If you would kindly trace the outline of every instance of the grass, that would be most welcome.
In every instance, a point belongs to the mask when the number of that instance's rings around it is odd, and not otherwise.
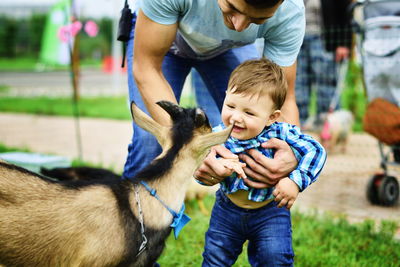
[[[69,69],[69,65],[54,65],[50,66],[41,64],[37,58],[29,58],[23,57],[21,58],[1,58],[0,63],[0,71],[38,71],[38,70],[42,71],[67,70]],[[100,60],[85,60],[81,62],[80,67],[84,68],[88,67],[93,68],[100,68],[101,64]]]
[[[9,112],[26,113],[46,115],[69,116],[73,116],[73,104],[71,98],[60,98],[38,97],[27,98],[11,97],[0,98],[0,111],[5,112]],[[122,96],[118,97],[108,97],[81,98],[78,105],[81,117],[97,117],[124,120],[130,120],[131,118],[128,105],[126,98]]]
[[[15,97],[2,97],[0,100],[0,112],[8,112],[25,113],[45,115],[64,116],[74,116],[73,112],[74,108],[72,100],[69,98],[60,98],[38,97],[27,98]],[[78,105],[79,112],[81,117],[104,118],[122,120],[131,120],[131,117],[126,96],[108,96],[106,97],[93,97],[87,98],[83,97],[79,100]],[[194,106],[194,100],[189,97],[182,97],[181,104],[184,106]]]
[[[8,86],[1,84],[0,85],[0,95],[1,93],[5,93],[9,92],[10,88]]]
[[[327,215],[305,214],[294,211],[292,215],[293,233],[293,243],[295,254],[295,262],[297,267],[338,266],[348,267],[399,266],[400,262],[400,242],[393,239],[393,234],[396,228],[396,222],[383,222],[381,228],[377,230],[374,222],[369,220],[358,224],[349,224],[345,218],[337,218]],[[204,236],[208,226],[209,217],[202,214],[198,209],[197,202],[193,200],[187,203],[188,215],[193,219],[184,229],[178,239],[174,240],[173,236],[169,237],[166,248],[159,260],[160,266],[201,266]],[[246,253],[242,253],[234,266],[249,266]],[[210,196],[205,199],[206,205],[210,210],[215,198]]]
[[[325,214],[320,215],[316,213],[301,213],[295,210],[292,214],[293,242],[296,267],[342,266],[347,267],[396,267],[400,265],[400,242],[392,237],[399,226],[399,222],[387,221],[382,221],[379,228],[373,220],[367,220],[361,223],[351,224],[344,217]],[[209,221],[209,217],[201,213],[196,199],[186,202],[187,213],[193,220],[183,229],[177,241],[172,235],[167,239],[166,248],[158,261],[162,267],[188,267],[201,265],[204,242],[204,237]],[[234,267],[249,266],[246,253],[242,252]],[[27,148],[21,149],[13,147],[8,147],[0,143],[0,152],[21,151],[29,152]],[[207,196],[204,200],[205,205],[210,211],[215,200],[214,196]],[[73,166],[95,166],[88,163],[74,160]]]

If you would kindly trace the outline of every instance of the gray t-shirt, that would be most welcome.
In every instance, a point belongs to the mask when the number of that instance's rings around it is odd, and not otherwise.
[[[303,39],[305,28],[305,17],[303,0],[285,0],[276,12],[274,16],[261,25],[252,24],[245,30],[241,32],[237,32],[226,27],[224,23],[221,11],[216,0],[139,0],[137,5],[144,13],[149,18],[158,23],[168,25],[178,22],[178,34],[170,51],[177,55],[184,57],[205,60],[216,56],[232,48],[243,46],[252,43],[258,38],[264,38],[264,48],[263,55],[281,66],[290,66],[295,62]]]

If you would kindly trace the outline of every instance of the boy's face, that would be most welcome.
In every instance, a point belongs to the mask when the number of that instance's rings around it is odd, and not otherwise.
[[[273,109],[273,103],[271,98],[265,94],[259,96],[234,93],[229,90],[226,95],[222,109],[221,116],[223,122],[225,126],[234,125],[231,136],[241,140],[246,140],[254,137],[261,133],[264,128],[276,121],[280,114],[280,111]]]
[[[225,24],[229,29],[234,30],[240,32],[248,28],[251,23],[258,24],[263,24],[265,21],[273,16],[280,5],[281,5],[282,1],[270,8],[256,8],[246,3],[245,0],[218,0],[218,4],[222,12]]]

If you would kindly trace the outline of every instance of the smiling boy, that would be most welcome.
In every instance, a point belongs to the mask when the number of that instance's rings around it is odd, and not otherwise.
[[[232,174],[221,182],[221,187],[218,191],[206,237],[203,266],[232,266],[241,252],[244,242],[248,240],[248,257],[252,266],[292,266],[294,254],[292,248],[290,210],[298,194],[317,179],[326,161],[326,153],[323,147],[311,137],[301,133],[298,127],[290,124],[277,121],[281,114],[280,109],[285,101],[287,89],[287,83],[282,70],[279,66],[266,59],[245,61],[232,72],[229,82],[221,114],[223,124],[217,130],[230,125],[234,125],[231,136],[224,144],[232,153],[238,154],[245,153],[250,149],[257,149],[269,158],[273,158],[274,152],[270,149],[262,149],[261,144],[272,138],[278,138],[288,143],[294,152],[299,163],[297,168],[286,177],[280,180],[275,187],[268,187],[260,188],[258,183],[253,181],[240,170],[241,164],[228,159],[220,159]],[[288,209],[281,209],[284,205]]]

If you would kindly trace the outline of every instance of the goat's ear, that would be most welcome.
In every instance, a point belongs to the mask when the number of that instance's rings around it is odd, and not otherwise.
[[[183,111],[183,108],[178,105],[168,101],[162,100],[155,103],[157,104],[167,112],[170,116],[173,122],[174,121],[175,121]]]
[[[233,128],[233,124],[222,131],[209,133],[205,135],[200,136],[199,139],[198,147],[205,148],[203,149],[208,149],[213,146],[216,145],[224,143],[228,138],[230,135]]]
[[[169,129],[168,128],[161,125],[155,121],[153,119],[140,109],[136,105],[132,100],[131,105],[131,114],[134,121],[134,122],[138,125],[143,129],[149,132],[155,136],[161,146],[164,147],[164,146]]]

